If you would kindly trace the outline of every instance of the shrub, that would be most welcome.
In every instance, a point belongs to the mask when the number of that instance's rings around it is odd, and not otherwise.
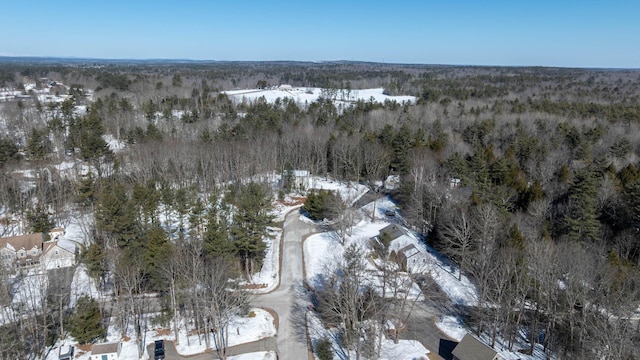
[[[330,340],[325,337],[317,341],[316,346],[316,353],[319,359],[320,360],[333,360],[333,356],[332,345],[330,341]]]
[[[321,190],[319,191],[310,193],[307,198],[303,206],[303,211],[307,212],[310,218],[314,220],[321,220],[330,216],[331,205],[336,203],[336,201],[339,201],[338,196],[334,192],[327,190]]]

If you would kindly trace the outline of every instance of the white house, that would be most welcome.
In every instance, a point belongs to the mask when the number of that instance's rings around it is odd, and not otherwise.
[[[40,257],[42,253],[42,247],[44,236],[42,233],[36,233],[34,234],[23,235],[3,238],[0,238],[0,256],[2,260],[2,264],[8,268],[12,269],[17,268],[30,267],[39,264]]]
[[[426,270],[429,261],[427,253],[418,246],[416,246],[418,240],[409,235],[404,228],[395,224],[390,224],[379,231],[380,234],[371,239],[375,241],[380,241],[380,237],[384,234],[389,242],[389,253],[395,253],[398,263],[407,271],[413,273],[420,273]]]
[[[398,261],[403,268],[408,272],[413,273],[420,273],[424,272],[427,268],[428,264],[428,257],[426,252],[419,250],[414,244],[410,244],[402,248],[397,251],[397,257]]]
[[[116,342],[112,343],[93,344],[91,351],[91,360],[115,360],[119,359],[120,354],[122,346],[121,342]]]
[[[39,266],[47,270],[55,268],[73,266],[75,263],[75,249],[66,249],[61,247],[58,240],[48,241],[48,237],[42,233],[36,233],[32,234],[22,235],[12,237],[0,238],[0,258],[2,265],[11,270],[15,270]],[[57,239],[64,231],[60,229],[61,230],[53,232],[53,236]]]
[[[50,241],[43,244],[44,247],[43,252],[40,258],[40,264],[44,269],[49,270],[57,268],[70,267],[75,265],[75,255],[74,251],[64,248],[60,246],[58,241]]]
[[[408,245],[416,242],[416,240],[408,235],[404,228],[399,225],[395,224],[390,224],[380,230],[378,235],[374,238],[379,239],[384,233],[390,243],[389,249],[397,251],[401,248]]]

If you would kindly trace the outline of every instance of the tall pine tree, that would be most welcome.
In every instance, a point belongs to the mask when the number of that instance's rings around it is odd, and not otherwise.
[[[236,200],[236,210],[231,231],[235,248],[242,261],[243,268],[248,278],[261,266],[264,256],[266,245],[263,241],[263,238],[268,235],[268,226],[272,224],[273,217],[268,213],[271,200],[270,194],[264,186],[255,183],[251,183],[240,188]]]
[[[597,203],[596,199],[597,193],[597,184],[598,178],[592,169],[583,169],[575,174],[574,180],[569,189],[569,210],[565,217],[565,221],[568,238],[575,241],[590,241],[600,239],[600,224],[597,215]]]
[[[139,225],[136,220],[135,211],[128,198],[124,185],[116,181],[106,183],[101,192],[99,202],[96,211],[96,225],[98,230],[108,234],[111,238],[115,239],[118,246],[122,248],[130,244],[139,234]]]
[[[224,214],[220,211],[217,196],[213,195],[209,199],[210,205],[206,218],[207,226],[203,238],[203,249],[207,259],[212,259],[216,257],[229,255],[235,251],[234,246],[229,240],[229,230],[227,226],[227,222]]]
[[[79,343],[84,344],[89,343],[97,339],[104,337],[106,333],[102,325],[100,310],[96,300],[87,296],[83,296],[78,299],[72,318],[70,320],[70,333]]]

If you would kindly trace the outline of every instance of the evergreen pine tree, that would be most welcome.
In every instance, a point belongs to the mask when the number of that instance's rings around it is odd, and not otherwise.
[[[239,195],[236,200],[236,210],[232,227],[231,232],[235,249],[241,258],[243,267],[249,277],[262,263],[266,246],[262,239],[268,234],[268,227],[272,222],[272,217],[268,212],[271,199],[266,188],[257,183],[251,183],[239,189]]]
[[[597,190],[596,186],[597,178],[593,171],[589,169],[585,169],[575,174],[575,178],[569,189],[569,212],[565,216],[565,221],[567,228],[567,233],[570,239],[578,241],[598,240],[600,237],[600,224],[597,217],[597,200],[596,202]]]
[[[27,147],[26,152],[30,159],[37,160],[44,159],[49,152],[51,148],[50,141],[48,137],[47,130],[40,130],[33,128],[27,142]]]
[[[0,138],[0,166],[6,162],[11,160],[17,158],[18,152],[18,147],[14,142],[9,139],[4,138]]]
[[[144,256],[145,266],[145,270],[149,277],[150,285],[152,289],[159,290],[163,290],[162,269],[167,264],[172,248],[166,233],[159,224],[154,224],[146,231],[145,238],[146,238]]]
[[[94,204],[96,199],[96,195],[95,180],[90,172],[88,176],[80,179],[77,188],[77,201],[84,205]]]
[[[226,222],[218,208],[218,204],[217,197],[213,196],[210,201],[211,205],[206,217],[207,227],[203,237],[203,248],[206,258],[211,259],[220,256],[228,255],[234,251],[233,245],[229,240],[229,231],[227,227]]]
[[[80,344],[86,344],[105,336],[106,332],[102,325],[102,321],[99,307],[96,300],[87,296],[83,296],[78,299],[74,312],[70,320],[69,327],[70,333]]]
[[[104,247],[100,244],[96,243],[92,243],[82,251],[81,260],[87,267],[88,274],[93,280],[99,281],[105,274],[107,270],[106,265],[105,258],[105,254]]]
[[[127,196],[125,186],[118,182],[110,182],[101,190],[100,200],[96,209],[96,225],[97,229],[111,235],[116,241],[119,247],[125,247],[131,243],[138,235],[138,224],[136,220],[135,211]]]
[[[29,223],[31,232],[36,233],[46,233],[54,227],[54,223],[49,217],[43,206],[37,206],[32,210],[27,212],[26,216]]]
[[[330,340],[326,338],[322,338],[317,341],[316,346],[316,354],[320,360],[333,360],[333,356],[332,345]]]
[[[82,155],[85,160],[94,159],[103,156],[111,155],[112,153],[107,143],[102,137],[104,134],[104,129],[102,125],[102,122],[95,109],[92,109],[89,113],[80,120],[78,132],[79,147]]]

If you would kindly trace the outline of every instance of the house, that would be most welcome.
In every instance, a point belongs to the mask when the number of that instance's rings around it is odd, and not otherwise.
[[[58,96],[60,95],[64,95],[68,94],[68,91],[66,87],[61,83],[56,83],[54,82],[48,89],[50,94],[54,94]]]
[[[416,240],[408,235],[404,229],[400,226],[395,224],[391,224],[379,230],[379,234],[370,239],[373,241],[380,241],[383,236],[386,238],[384,240],[389,242],[389,251],[397,251],[402,248],[408,245],[416,242]]]
[[[388,241],[393,241],[406,235],[405,231],[399,226],[395,224],[391,224],[379,230],[379,234],[375,237],[379,239],[383,234],[390,240]]]
[[[396,251],[396,258],[398,262],[407,272],[414,273],[419,273],[423,272],[426,268],[428,263],[428,257],[426,252],[419,250],[414,244],[410,244]]]
[[[459,187],[461,182],[461,179],[457,178],[451,178],[449,181],[449,186],[451,189]]]
[[[121,342],[116,342],[112,343],[93,344],[91,351],[91,360],[115,360],[119,359],[120,354],[122,346]]]
[[[372,238],[371,241],[379,242],[384,235],[385,241],[389,241],[389,250],[392,254],[395,253],[395,258],[400,265],[408,272],[417,273],[422,272],[425,268],[428,262],[428,257],[427,253],[416,246],[416,239],[408,235],[406,231],[401,226],[394,224],[390,224],[380,230],[378,235]]]
[[[35,233],[33,234],[21,235],[12,237],[0,238],[0,259],[5,267],[16,270],[19,269],[40,266],[47,270],[55,268],[73,266],[75,263],[75,249],[61,247],[58,240],[49,241],[47,235],[42,233]],[[57,239],[65,231],[61,229],[54,229],[53,236]]]
[[[60,246],[59,241],[50,241],[43,243],[43,252],[40,258],[40,264],[43,269],[48,270],[66,267],[70,267],[75,265],[75,255],[74,251]]]
[[[39,264],[40,257],[42,253],[45,237],[43,233],[35,233],[33,234],[23,235],[4,238],[0,238],[0,257],[2,260],[3,265],[9,268],[20,268],[33,266]]]
[[[503,358],[495,350],[488,346],[471,334],[467,333],[454,349],[452,352],[453,360],[502,360]]]

